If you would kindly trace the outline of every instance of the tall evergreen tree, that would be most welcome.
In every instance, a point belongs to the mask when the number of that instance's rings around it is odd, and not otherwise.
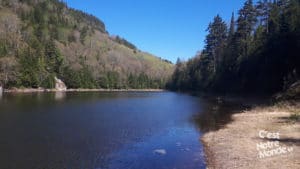
[[[47,64],[48,65],[47,70],[51,73],[53,73],[60,74],[61,72],[63,62],[63,58],[59,50],[56,46],[54,42],[54,40],[49,40],[45,47],[45,53]]]
[[[205,43],[206,41],[205,52],[213,61],[214,63],[214,70],[213,70],[215,73],[221,61],[224,47],[226,43],[227,35],[227,26],[226,24],[218,14],[214,19],[212,23],[209,24],[207,31],[209,32],[206,38]]]
[[[257,13],[259,22],[260,25],[264,27],[266,32],[268,33],[269,31],[269,15],[270,17],[271,4],[270,0],[260,0],[257,2],[256,9]]]
[[[224,55],[223,66],[225,67],[224,69],[230,70],[228,69],[233,69],[232,67],[234,64],[236,60],[236,47],[237,47],[235,39],[235,21],[234,14],[232,11],[232,14],[230,24],[228,37],[227,41],[227,45],[225,50],[226,50]],[[229,73],[228,71],[227,73]]]
[[[229,39],[233,38],[235,31],[235,25],[234,12],[232,12],[232,14],[230,23],[229,32],[229,36],[228,34]]]
[[[254,30],[254,26],[255,26],[257,20],[256,15],[256,11],[253,5],[253,4],[252,0],[247,0],[241,10],[239,10],[239,16],[237,22],[237,27],[236,38],[238,45],[238,52],[237,50],[240,59],[249,55],[250,51],[251,35]]]

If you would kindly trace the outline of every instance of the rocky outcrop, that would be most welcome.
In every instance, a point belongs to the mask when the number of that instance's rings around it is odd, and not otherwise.
[[[58,91],[67,91],[67,88],[64,82],[56,77],[55,78],[55,89]]]

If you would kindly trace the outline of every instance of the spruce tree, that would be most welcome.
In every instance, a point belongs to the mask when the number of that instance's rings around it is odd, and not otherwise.
[[[229,39],[233,37],[235,32],[235,25],[234,12],[232,12],[232,14],[230,23],[229,32],[229,36],[228,34]]]
[[[256,15],[256,11],[253,5],[253,4],[252,0],[247,0],[241,10],[239,10],[239,16],[237,22],[237,28],[236,37],[238,48],[238,55],[240,59],[249,55],[250,50],[251,36],[251,35],[254,31],[254,27],[256,23],[257,20]]]
[[[223,50],[226,43],[227,35],[227,26],[226,24],[218,14],[214,19],[212,23],[209,24],[208,29],[207,29],[209,33],[207,34],[205,42],[206,42],[205,51],[208,55],[213,61],[214,62],[214,66],[213,70],[215,73],[222,59]]]

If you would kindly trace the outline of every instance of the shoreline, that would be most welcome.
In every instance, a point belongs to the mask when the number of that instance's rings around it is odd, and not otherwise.
[[[249,110],[243,111],[232,115],[233,121],[218,130],[205,133],[201,138],[204,148],[206,158],[207,168],[210,169],[214,168],[218,169],[237,168],[255,168],[259,169],[270,168],[286,168],[295,169],[300,168],[300,125],[299,121],[300,103],[297,102],[292,105],[288,103],[280,104],[273,106],[256,107]],[[270,133],[278,133],[278,137],[270,138],[263,138],[259,135],[260,131],[267,131]],[[282,152],[278,154],[276,154],[275,150],[285,147],[291,151]],[[259,145],[266,145],[265,143],[278,144],[266,148],[256,147]],[[292,120],[291,115],[297,113],[298,120]]]
[[[39,93],[56,92],[163,92],[168,90],[162,89],[69,89],[65,90],[49,89],[37,88],[39,89],[31,88],[26,88],[22,89],[18,88],[13,88],[15,89],[4,89],[3,93]]]

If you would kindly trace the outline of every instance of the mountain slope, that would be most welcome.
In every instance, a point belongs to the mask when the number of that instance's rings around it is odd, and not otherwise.
[[[134,45],[118,36],[110,36],[105,29],[105,24],[100,20],[93,16],[74,9],[68,8],[66,4],[57,0],[0,0],[0,82],[7,87],[19,86],[28,87],[44,87],[51,88],[54,84],[53,80],[56,75],[66,82],[67,86],[73,88],[162,88],[173,70],[173,65],[169,62],[147,53],[139,51]]]

